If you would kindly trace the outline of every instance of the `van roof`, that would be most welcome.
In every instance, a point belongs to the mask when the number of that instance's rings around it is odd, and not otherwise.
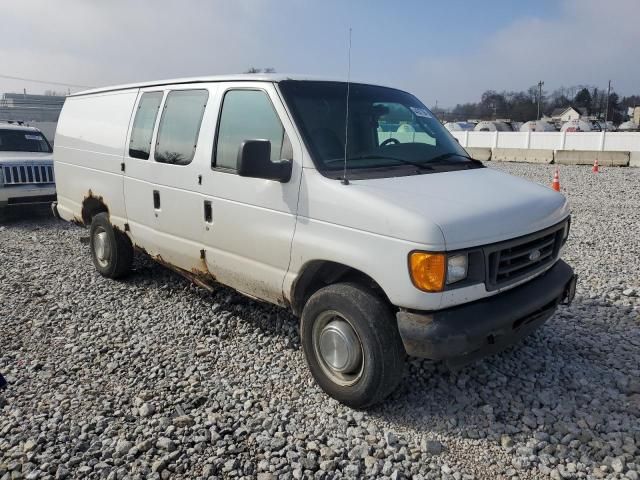
[[[325,81],[333,81],[344,82],[344,79],[327,78],[304,75],[280,74],[276,73],[274,74],[241,74],[193,77],[160,80],[120,85],[103,87],[78,92],[70,95],[71,97],[101,93],[113,91],[169,85],[193,83],[228,82],[235,81],[269,82],[273,83],[288,80]]]

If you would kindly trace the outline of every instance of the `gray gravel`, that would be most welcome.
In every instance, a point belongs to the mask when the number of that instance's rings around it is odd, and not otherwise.
[[[560,180],[574,208],[572,234],[565,256],[580,276],[577,299],[570,308],[562,307],[545,326],[517,347],[453,373],[436,363],[412,359],[400,389],[386,403],[367,412],[354,411],[325,396],[312,381],[301,352],[296,319],[283,310],[248,300],[223,287],[211,295],[143,257],[136,260],[134,275],[121,282],[101,278],[91,265],[84,229],[45,217],[26,220],[13,219],[0,227],[0,370],[10,383],[0,394],[0,479],[127,478],[357,478],[553,478],[599,478],[638,479],[640,467],[640,169],[604,169],[597,177],[586,167],[561,167]],[[491,165],[549,185],[553,167],[518,164]]]

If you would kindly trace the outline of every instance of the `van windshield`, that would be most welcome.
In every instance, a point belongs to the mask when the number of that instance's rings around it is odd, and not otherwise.
[[[51,153],[52,149],[48,142],[39,131],[12,129],[0,129],[0,151],[21,152],[32,152]]]
[[[350,175],[359,178],[405,175],[456,170],[482,167],[480,163],[469,158],[464,150],[428,109],[415,97],[405,92],[395,89],[363,84],[351,84],[349,88],[349,116],[347,150],[347,169]],[[311,153],[316,167],[327,176],[340,178],[344,169],[347,83],[341,82],[306,81],[285,80],[278,84]]]

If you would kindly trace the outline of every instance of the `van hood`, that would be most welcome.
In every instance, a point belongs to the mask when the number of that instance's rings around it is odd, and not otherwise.
[[[360,181],[357,187],[378,198],[397,205],[436,224],[442,232],[447,251],[487,244],[532,233],[558,223],[569,214],[568,202],[563,195],[539,184],[489,168],[410,176]],[[407,240],[418,241],[418,237]]]
[[[569,207],[565,197],[549,188],[490,168],[477,169],[378,179],[353,180],[346,186],[334,180],[322,178],[322,185],[310,179],[302,187],[309,190],[302,198],[299,215],[420,244],[420,248],[448,251],[484,245],[532,233],[560,222],[569,214]]]
[[[0,151],[0,163],[25,163],[32,162],[45,163],[53,161],[53,154],[44,152],[26,152],[4,151]]]

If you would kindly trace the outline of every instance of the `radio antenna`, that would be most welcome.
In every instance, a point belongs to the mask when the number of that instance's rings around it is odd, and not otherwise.
[[[351,55],[352,33],[352,29],[350,26],[349,31],[348,58],[348,68],[347,81],[346,102],[345,127],[344,161],[343,168],[343,172],[342,185],[348,185],[349,183],[347,176],[347,166],[348,144],[349,111],[350,80],[351,66]]]

